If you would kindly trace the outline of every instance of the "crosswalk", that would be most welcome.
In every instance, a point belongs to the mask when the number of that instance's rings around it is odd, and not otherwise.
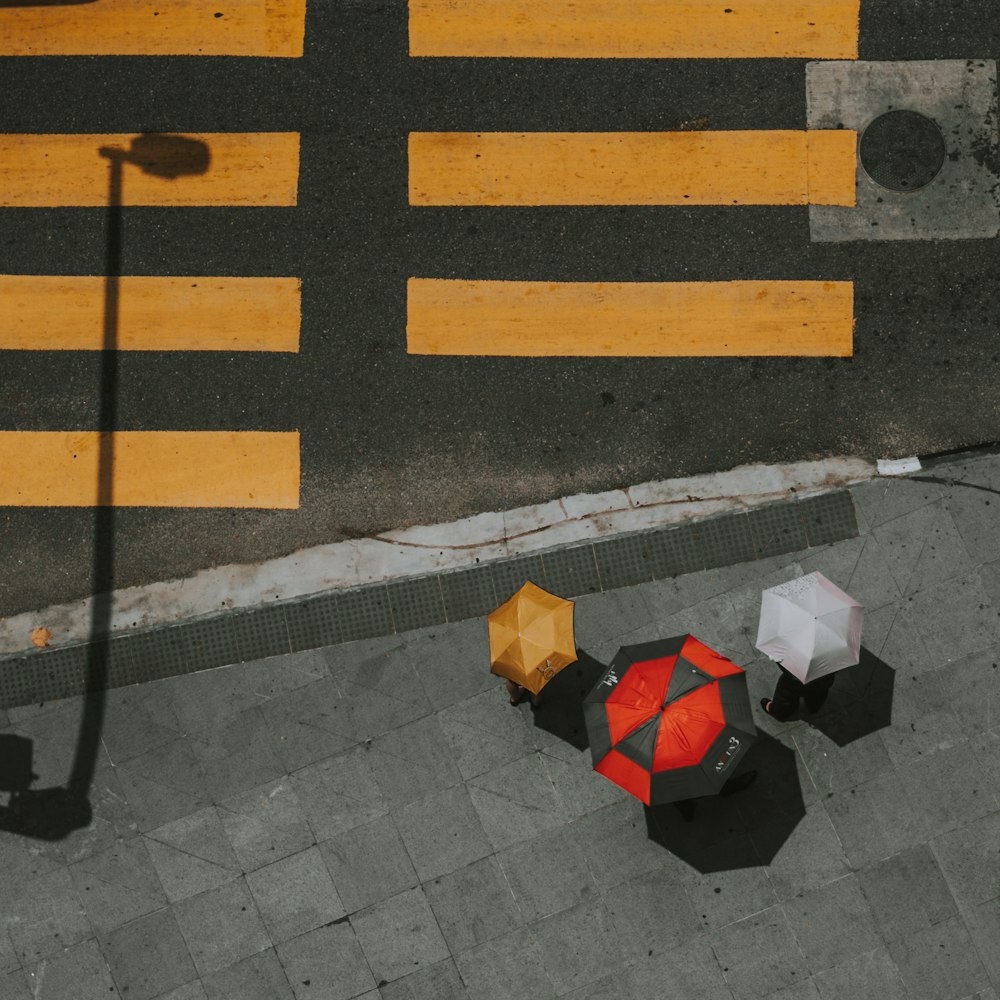
[[[856,194],[857,133],[847,129],[804,131],[560,132],[412,132],[409,137],[409,202],[414,207],[663,206],[817,205],[853,206]],[[852,283],[821,280],[754,282],[741,275],[728,282],[578,283],[412,278],[407,287],[407,349],[411,354],[533,356],[850,356],[854,329]],[[409,0],[410,57],[486,58],[764,58],[857,59],[860,0],[643,0]]]
[[[94,506],[296,508],[300,499],[300,447],[299,432],[118,430],[0,431],[0,505],[80,507]],[[0,351],[99,351],[107,348],[109,323],[113,323],[115,351],[298,352],[301,315],[301,281],[294,277],[27,275],[0,275]],[[299,133],[215,132],[167,136],[140,134],[10,134],[0,136],[0,208],[86,208],[104,210],[93,218],[96,227],[108,211],[131,206],[188,207],[291,207],[298,202]],[[101,55],[301,57],[306,0],[160,0],[155,4],[102,0],[97,4],[0,8],[0,56]]]
[[[499,281],[487,273],[467,281],[416,274],[407,284],[406,350],[411,354],[559,357],[846,356],[852,354],[854,286],[818,273],[809,280],[756,280],[752,272],[707,282],[552,282],[541,272],[533,280]],[[853,204],[857,135],[851,130],[763,130],[657,132],[498,132],[412,131],[408,143],[408,201],[413,208],[584,206],[801,206]],[[409,56],[415,59],[857,59],[859,0],[408,0]],[[297,352],[302,294],[298,278],[74,274],[0,275],[0,351],[101,351],[107,347],[108,282],[113,282],[116,351]],[[111,197],[114,207],[207,208],[295,207],[298,203],[300,136],[295,132],[193,132],[175,136],[202,158],[195,166],[170,160],[168,145],[145,133],[10,134],[0,136],[0,209],[94,208],[94,227],[103,226]],[[299,437],[295,432],[121,430],[0,432],[0,504],[85,506],[104,502],[91,483],[96,455],[115,454],[113,505],[295,507],[299,504]],[[229,56],[293,59],[303,56],[308,0],[97,0],[93,2],[0,7],[0,56]]]

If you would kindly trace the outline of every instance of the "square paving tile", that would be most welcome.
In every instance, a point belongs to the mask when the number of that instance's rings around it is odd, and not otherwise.
[[[914,801],[896,772],[891,771],[854,788],[838,793],[829,793],[823,804],[832,822],[845,854],[854,869],[874,864],[903,850],[927,841],[928,826],[925,814],[919,803]]]
[[[659,870],[670,863],[671,855],[650,839],[642,804],[630,798],[581,817],[567,826],[569,834],[585,858],[592,876],[600,891],[605,892],[635,877]]]
[[[14,949],[22,966],[32,966],[90,936],[92,932],[86,912],[68,869],[60,868],[51,872],[27,879],[6,893],[2,913]]]
[[[544,834],[512,846],[497,855],[509,885],[526,921],[534,921],[591,897],[596,893],[596,885],[579,844],[567,828]]]
[[[341,752],[356,744],[346,701],[335,679],[323,678],[278,696],[262,706],[261,711],[272,735],[272,746],[287,771],[293,771]]]
[[[147,831],[185,816],[210,803],[210,799],[200,767],[188,741],[184,739],[179,739],[158,746],[129,760],[116,770],[130,807],[140,830]]]
[[[339,833],[367,823],[386,812],[387,808],[372,768],[369,751],[362,745],[298,770],[290,776],[290,781],[317,841],[327,839]]]
[[[922,590],[915,594],[911,606],[917,629],[935,665],[958,659],[1000,642],[1000,608],[993,605],[978,574],[972,573]]]
[[[454,761],[451,747],[435,715],[429,715],[375,738],[371,744],[370,763],[388,807],[393,809],[455,785],[461,781],[461,775]]]
[[[881,934],[887,943],[906,938],[957,913],[956,903],[934,855],[928,845],[921,844],[900,852],[857,873],[858,880]]]
[[[608,912],[616,930],[623,956],[631,962],[651,953],[668,951],[698,931],[699,925],[698,919],[687,895],[680,874],[667,869],[661,869],[632,879],[606,892],[604,896]]]
[[[311,846],[315,841],[305,815],[287,776],[221,801],[218,807],[218,815],[243,871],[248,872]]]
[[[490,856],[442,877],[424,883],[424,890],[449,949],[454,954],[505,934],[522,925],[524,920],[496,857]]]
[[[960,660],[943,665],[937,672],[943,690],[965,733],[980,733],[995,728],[997,707],[1000,702],[1000,646],[990,646]]]
[[[997,947],[997,943],[1000,939],[1000,896],[967,910],[964,915],[966,923],[981,960],[993,982],[1000,982],[1000,951]]]
[[[813,978],[822,1000],[841,1000],[848,997],[852,1000],[909,1000],[898,971],[887,951],[882,947],[853,957],[818,974]]]
[[[492,849],[465,785],[458,785],[404,807],[394,815],[396,825],[419,878],[423,881],[444,875],[493,853]]]
[[[772,906],[779,901],[764,866],[729,868],[732,858],[746,856],[749,835],[742,835],[743,844],[726,841],[707,849],[705,854],[692,856],[689,860],[695,866],[682,876],[691,905],[703,928],[714,928],[724,926]],[[704,867],[705,875],[700,871],[698,861],[710,859],[715,862]]]
[[[319,844],[319,849],[347,912],[352,913],[416,885],[419,880],[392,817],[386,816],[339,834]]]
[[[119,988],[125,990],[142,984],[118,981],[117,988],[108,964],[95,939],[91,939],[76,944],[52,957],[43,964],[29,972],[27,980],[32,993],[21,993],[19,983],[12,997],[31,995],[35,1000],[104,1000],[120,997]],[[137,1000],[144,1000],[151,995],[140,990],[125,993],[126,998],[134,996]],[[0,985],[0,996],[7,1000],[7,996]]]
[[[242,878],[174,904],[174,913],[199,973],[203,976],[226,967],[267,948],[271,943],[248,888]]]
[[[470,1000],[547,1000],[555,996],[552,984],[546,973],[536,946],[527,929],[520,929],[503,937],[494,939],[455,957],[456,964],[467,987]]]
[[[783,904],[784,911],[806,960],[808,968],[815,973],[849,960],[852,956],[873,950],[882,945],[882,940],[866,900],[855,876],[851,874],[796,896]]]
[[[931,838],[979,819],[998,808],[996,796],[992,792],[971,746],[964,743],[914,760],[897,772],[911,800],[924,814],[928,836]]]
[[[146,835],[146,846],[168,899],[173,902],[215,887],[239,877],[241,868],[220,820],[217,809],[211,806],[157,828]]]
[[[711,933],[709,939],[729,986],[737,1000],[767,997],[778,989],[794,985],[805,974],[805,961],[795,942],[795,936],[781,907],[775,906]]]
[[[1000,896],[1000,812],[994,812],[965,826],[936,838],[931,845],[952,895],[960,908],[966,909]]]
[[[277,953],[297,1000],[348,1000],[373,988],[376,984],[351,925],[346,920],[318,928],[278,946]]]
[[[207,791],[214,801],[222,800],[279,777],[285,773],[285,767],[274,744],[274,737],[260,709],[254,707],[220,723],[212,732],[189,740],[201,768]]]
[[[279,943],[345,916],[346,911],[339,897],[318,849],[312,847],[302,852],[282,859],[246,875],[247,882],[272,942]]]
[[[562,996],[598,980],[610,968],[623,965],[623,956],[614,925],[606,907],[599,899],[592,899],[578,904],[542,919],[531,925],[530,930],[545,969],[557,995]]]
[[[900,973],[907,991],[908,1000],[958,1000],[990,985],[988,976],[965,926],[960,917],[955,916],[889,945],[889,952]]]
[[[134,837],[71,866],[70,871],[79,896],[86,909],[90,924],[96,933],[104,934],[136,918],[165,906],[167,899],[142,837]]]
[[[663,997],[687,1000],[729,1000],[733,996],[723,970],[708,938],[703,935],[694,935],[684,940],[668,951],[654,951],[652,955],[641,955],[630,967],[633,995],[639,1000]],[[617,1000],[617,993],[607,995],[607,1000]]]
[[[145,915],[113,931],[102,940],[102,948],[115,980],[124,995],[132,1000],[149,1000],[190,981],[196,977],[195,967],[172,910],[166,908]]]
[[[768,876],[779,899],[788,899],[803,891],[817,887],[846,875],[850,869],[834,825],[825,809],[819,804],[807,809],[805,816],[789,831],[787,826],[767,826],[751,832],[751,839],[763,850],[771,844],[770,836],[780,830],[780,836],[788,837],[777,848],[767,867]]]
[[[0,973],[0,1000],[33,1000],[33,992],[29,985],[29,977],[23,970],[17,970],[5,973]]]
[[[418,887],[406,891],[352,915],[350,920],[377,982],[395,980],[447,958],[449,952],[434,915],[422,890]]]
[[[283,968],[274,950],[268,949],[218,971],[205,977],[203,984],[206,1000],[291,1000],[293,995]]]
[[[487,648],[487,627],[482,617],[448,626],[446,643],[440,642],[441,629],[430,630],[407,646],[406,654],[416,672],[431,703],[440,709],[461,701],[495,685],[498,679],[483,667],[482,650]]]
[[[453,960],[449,958],[433,965],[425,967],[406,977],[381,986],[381,1000],[467,1000],[468,994]]]
[[[500,850],[513,844],[562,825],[566,817],[561,803],[542,764],[538,754],[531,754],[467,782],[468,790],[484,829],[495,849]]]

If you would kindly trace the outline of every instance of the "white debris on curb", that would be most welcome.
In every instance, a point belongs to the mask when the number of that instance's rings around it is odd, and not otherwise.
[[[119,590],[113,594],[112,633],[120,633],[215,614],[226,609],[250,608],[334,590],[470,567],[492,560],[630,532],[641,531],[771,503],[823,493],[873,479],[877,473],[875,465],[862,459],[844,457],[782,465],[746,465],[726,472],[648,483],[597,494],[583,494],[505,512],[491,512],[444,524],[406,528],[363,539],[321,545],[261,563],[222,566],[200,572],[188,578]],[[51,648],[88,640],[92,602],[88,599],[22,614],[0,621],[0,656],[31,649],[31,630],[42,624],[54,634]]]
[[[898,459],[879,459],[877,463],[878,476],[899,476],[908,474],[919,471],[922,467],[919,458],[913,456],[908,458]]]

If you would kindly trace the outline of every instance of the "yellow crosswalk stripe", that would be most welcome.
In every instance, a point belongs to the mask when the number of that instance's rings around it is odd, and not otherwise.
[[[301,57],[303,52],[306,0],[155,0],[101,0],[73,5],[29,5],[0,9],[0,56],[104,55],[141,56],[199,55],[211,56]]]
[[[300,280],[293,278],[227,277],[164,277],[126,276],[116,279],[118,286],[117,349],[141,351],[298,351],[301,310]],[[0,350],[101,350],[104,346],[104,301],[106,277],[88,276],[0,275]]]
[[[856,133],[848,130],[778,131],[772,130],[638,133],[413,132],[409,137],[409,196],[411,205],[493,205],[526,206],[551,205],[853,205],[855,201]]]
[[[199,431],[113,431],[110,435],[93,431],[1,431],[0,436],[0,506],[53,506],[88,507],[108,504],[108,498],[99,494],[99,473],[111,447],[111,506],[169,507],[297,508],[299,500],[299,432]]]
[[[568,58],[774,58],[857,59],[860,0],[409,0],[409,42],[410,56]]]
[[[826,281],[757,281],[649,283],[501,281],[410,278],[407,286],[407,352],[427,355],[607,357],[851,356],[853,340],[853,283]]]
[[[189,145],[206,150],[207,164],[198,165],[198,172],[185,172],[184,164],[154,163],[157,145],[133,134],[0,134],[0,207],[107,207],[109,192],[109,161],[100,149],[123,150],[122,206],[294,206],[297,202],[299,163],[299,133],[283,133],[202,133],[185,135]],[[130,161],[130,150],[141,149]]]

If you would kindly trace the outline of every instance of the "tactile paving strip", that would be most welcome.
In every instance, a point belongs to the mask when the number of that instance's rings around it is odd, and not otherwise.
[[[509,598],[527,579],[567,598],[822,545],[859,535],[851,493],[840,491],[683,525],[612,537],[537,554],[519,556],[453,572],[373,585],[151,630],[94,644],[85,644],[0,659],[0,709],[82,694],[103,673],[105,687],[118,687],[299,650],[310,649],[483,615]]]

